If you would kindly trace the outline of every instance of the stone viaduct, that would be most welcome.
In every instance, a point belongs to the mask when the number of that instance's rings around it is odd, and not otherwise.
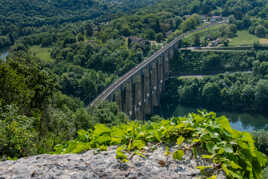
[[[215,25],[215,23],[213,23],[183,34],[179,36],[162,48],[156,52],[150,57],[141,62],[141,63],[132,69],[113,83],[100,94],[89,106],[93,106],[102,101],[106,100],[112,102],[112,101],[117,103],[121,111],[125,112],[131,119],[143,120],[147,114],[148,115],[152,114],[155,109],[160,106],[160,95],[164,88],[165,82],[169,75],[169,63],[174,57],[174,55],[181,46],[181,41],[187,34],[207,28],[210,26]]]

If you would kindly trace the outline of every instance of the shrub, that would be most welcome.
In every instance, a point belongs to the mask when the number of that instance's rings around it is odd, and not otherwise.
[[[0,153],[1,159],[6,159],[11,158],[15,159],[20,157],[37,154],[37,148],[38,134],[34,127],[34,126],[38,125],[40,119],[37,117],[28,117],[24,115],[20,115],[18,112],[18,108],[14,105],[8,105],[4,106],[0,104]]]
[[[268,131],[260,130],[261,131],[256,131],[252,133],[255,141],[255,145],[259,151],[263,152],[264,154],[268,155]]]
[[[207,151],[208,155],[203,155],[203,157],[211,160],[218,167],[212,167],[216,174],[216,170],[221,169],[224,171],[228,178],[241,178],[257,179],[262,178],[262,170],[267,161],[265,155],[258,151],[255,146],[253,138],[249,133],[233,130],[230,125],[227,118],[223,116],[217,118],[215,113],[200,112],[199,114],[191,113],[186,117],[181,117],[173,118],[170,120],[163,120],[156,122],[150,122],[143,124],[139,122],[132,121],[125,124],[121,124],[110,128],[103,124],[97,124],[93,130],[78,130],[78,137],[74,140],[70,141],[63,145],[59,145],[55,148],[57,153],[79,153],[94,148],[98,148],[102,150],[106,150],[108,146],[114,145],[118,145],[116,158],[123,161],[127,162],[128,157],[126,154],[132,150],[135,154],[141,154],[142,149],[149,143],[154,144],[162,143],[168,145],[176,145],[180,148],[173,154],[173,158],[177,160],[181,160],[185,150],[193,149],[191,150],[196,151],[197,147],[200,147]],[[211,166],[198,166],[198,168],[211,168]],[[181,143],[185,141],[187,145],[182,147]]]

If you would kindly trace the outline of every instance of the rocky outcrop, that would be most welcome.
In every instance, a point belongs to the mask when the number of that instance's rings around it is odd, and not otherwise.
[[[43,179],[85,179],[89,178],[92,179],[96,178],[117,179],[123,178],[134,179],[144,178],[145,179],[173,179],[177,178],[188,179],[197,178],[201,177],[200,170],[195,167],[202,165],[210,165],[209,161],[205,160],[200,157],[194,158],[191,151],[186,151],[182,161],[175,161],[172,157],[172,152],[174,152],[174,148],[170,149],[171,153],[169,156],[165,155],[165,147],[162,146],[153,151],[144,153],[145,158],[137,155],[130,155],[130,160],[126,163],[122,163],[116,159],[116,147],[110,147],[108,150],[97,153],[93,150],[80,154],[52,155],[46,154],[24,158],[14,161],[8,161],[0,162],[0,179],[22,179],[26,178]],[[223,173],[219,172],[216,178],[225,178]]]

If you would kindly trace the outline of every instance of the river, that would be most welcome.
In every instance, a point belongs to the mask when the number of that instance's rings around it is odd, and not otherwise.
[[[250,132],[256,130],[265,129],[263,130],[268,130],[268,116],[263,115],[259,114],[255,114],[235,112],[216,112],[217,114],[217,116],[224,115],[228,118],[233,129],[235,129],[241,131],[245,131]],[[196,108],[184,106],[179,104],[173,114],[173,116],[183,116],[191,112],[196,112],[197,110]]]
[[[0,51],[0,60],[5,60],[9,53],[7,49],[4,49]]]

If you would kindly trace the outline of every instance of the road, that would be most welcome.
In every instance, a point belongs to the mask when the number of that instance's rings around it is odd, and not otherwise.
[[[196,52],[207,52],[211,51],[216,52],[238,52],[248,50],[252,50],[255,48],[252,46],[230,46],[226,47],[189,47],[179,49],[181,50],[188,50]]]

